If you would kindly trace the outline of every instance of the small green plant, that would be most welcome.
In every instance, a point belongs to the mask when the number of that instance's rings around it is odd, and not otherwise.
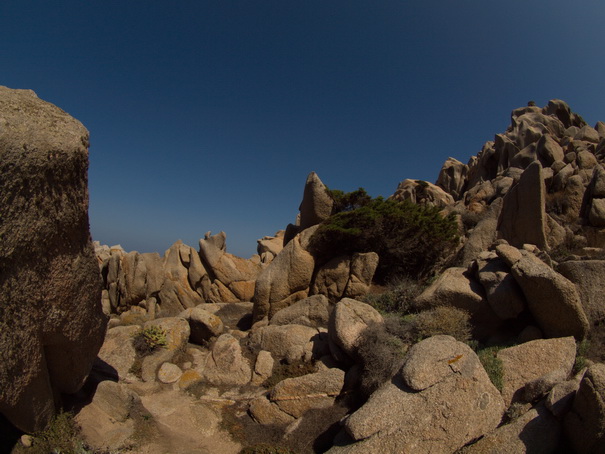
[[[587,338],[577,344],[577,349],[575,361],[573,369],[573,373],[576,374],[580,372],[586,366],[588,353],[590,349],[590,342]]]
[[[166,333],[160,326],[150,326],[141,330],[134,335],[133,344],[134,348],[140,356],[147,356],[159,348],[167,346],[167,340]]]
[[[19,452],[35,454],[88,454],[93,452],[88,450],[81,438],[76,424],[71,413],[61,412],[54,417],[48,427],[43,431],[33,434],[33,443],[31,447],[27,449],[23,448],[14,452]]]
[[[519,402],[513,402],[505,412],[504,418],[507,423],[513,422],[527,412],[528,408],[530,405]]]
[[[501,347],[496,346],[494,347],[489,347],[481,349],[477,353],[479,359],[487,373],[491,381],[498,390],[502,391],[504,383],[503,378],[503,370],[502,361],[496,356]]]
[[[423,290],[424,286],[420,281],[403,277],[392,282],[384,292],[380,293],[366,295],[363,301],[370,305],[383,314],[390,314],[394,313],[402,315],[408,314],[412,309],[412,304],[414,300]]]

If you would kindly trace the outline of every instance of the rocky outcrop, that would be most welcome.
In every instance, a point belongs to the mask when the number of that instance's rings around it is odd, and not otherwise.
[[[523,401],[526,386],[535,380],[562,369],[562,377],[559,381],[564,381],[570,374],[574,364],[576,351],[576,344],[572,337],[554,339],[536,340],[512,347],[500,350],[497,356],[502,363],[503,373],[503,384],[502,395],[507,406],[514,402]]]
[[[457,160],[451,157],[449,157],[442,166],[436,184],[438,186],[446,192],[450,194],[455,200],[459,200],[464,192],[466,183],[466,179],[468,171],[468,166]]]
[[[605,284],[601,278],[605,273],[605,260],[571,260],[562,263],[557,267],[557,271],[575,284],[578,290],[584,311],[589,321],[593,323],[605,320]]]
[[[426,181],[418,180],[406,179],[399,184],[394,194],[388,198],[400,201],[406,200],[416,204],[441,207],[445,207],[454,203],[454,198],[440,187]]]
[[[380,452],[384,453],[407,452],[421,453],[438,452],[454,452],[469,442],[495,429],[499,423],[504,411],[504,404],[499,393],[492,384],[474,352],[467,346],[448,336],[435,336],[419,343],[411,349],[401,374],[385,384],[371,396],[368,402],[344,421],[344,428],[353,443],[346,446],[334,447],[328,452],[332,454]]]
[[[524,171],[517,185],[513,186],[504,198],[497,229],[500,237],[505,239],[513,246],[520,247],[526,243],[533,244],[542,249],[548,247],[546,235],[545,191],[541,164],[533,161]]]
[[[322,327],[327,328],[330,313],[332,308],[327,297],[323,295],[315,295],[299,301],[290,306],[279,311],[273,316],[270,322],[271,325],[281,325],[296,324],[315,328]]]
[[[383,323],[383,317],[372,307],[368,304],[347,298],[344,298],[336,304],[330,316],[328,334],[329,332],[330,341],[352,358],[354,357],[360,337],[364,330],[370,325],[374,323]]]
[[[254,307],[253,318],[256,322],[266,316],[271,317],[278,311],[308,296],[315,263],[313,256],[307,250],[310,238],[314,232],[315,228],[308,228],[289,242],[273,261],[260,273],[257,279],[254,296]]]
[[[576,453],[605,453],[605,364],[596,364],[589,367],[576,394],[571,411],[565,418],[565,431]]]
[[[302,201],[299,208],[300,214],[300,220],[299,227],[301,231],[318,224],[326,219],[331,215],[333,204],[333,199],[329,194],[327,188],[319,178],[315,172],[311,172],[308,176],[306,182]]]
[[[89,233],[87,173],[89,134],[82,124],[55,106],[40,100],[31,90],[16,90],[0,87],[0,239],[0,384],[0,412],[17,427],[28,432],[43,429],[55,413],[55,397],[63,393],[74,393],[81,387],[102,344],[107,321],[101,310],[101,283]]]

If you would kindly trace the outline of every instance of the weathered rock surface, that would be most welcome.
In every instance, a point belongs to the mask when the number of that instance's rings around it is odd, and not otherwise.
[[[529,383],[546,375],[554,372],[558,373],[559,369],[563,370],[561,382],[570,375],[574,364],[576,352],[576,345],[573,337],[537,340],[500,350],[497,355],[498,359],[502,361],[503,375],[503,384],[502,395],[507,406],[514,402],[523,401],[525,386]]]
[[[217,316],[206,310],[205,309],[203,304],[194,308],[187,309],[178,316],[188,321],[190,328],[190,342],[198,344],[202,344],[206,341],[213,337],[216,337],[223,333],[224,327],[222,320]]]
[[[344,383],[345,372],[337,368],[331,368],[318,372],[298,377],[285,379],[276,385],[271,391],[269,395],[269,400],[277,405],[280,410],[296,418],[301,417],[307,410],[315,408],[325,408],[333,405],[335,399],[340,393],[343,387]]]
[[[562,262],[557,268],[558,272],[575,284],[578,290],[584,311],[589,321],[594,323],[605,319],[605,284],[602,278],[605,274],[605,260],[589,260],[575,261]]]
[[[600,454],[605,452],[605,364],[599,363],[589,367],[576,394],[571,411],[567,415],[564,422],[566,433],[574,450],[578,453],[596,453]]]
[[[302,201],[299,208],[300,214],[300,222],[299,226],[301,231],[318,224],[326,219],[331,215],[333,204],[333,200],[329,194],[327,188],[319,178],[315,172],[311,172],[308,176],[306,182]]]
[[[505,239],[513,246],[520,247],[526,243],[533,244],[542,249],[548,247],[546,236],[545,190],[541,166],[539,162],[533,162],[523,173],[517,185],[513,186],[504,198],[503,204],[498,223],[498,231],[501,238]]]
[[[252,375],[252,370],[248,361],[242,354],[241,346],[236,338],[229,334],[223,334],[217,340],[212,350],[211,354],[207,356],[205,363],[199,371],[206,381],[212,384],[219,385],[243,385],[251,381]]]
[[[295,324],[307,326],[315,328],[320,327],[327,328],[331,306],[327,297],[322,294],[320,295],[314,295],[299,301],[290,306],[279,311],[274,315],[270,322],[271,325],[282,325]]]
[[[295,324],[287,325],[271,325],[262,327],[254,331],[251,336],[252,342],[260,346],[261,349],[269,351],[275,359],[285,359],[289,362],[300,360],[309,361],[314,358],[319,358],[328,352],[327,347],[327,336],[324,332],[312,327]]]
[[[126,448],[132,443],[135,430],[134,420],[128,418],[135,405],[140,402],[139,396],[123,384],[119,384],[111,381],[102,381],[97,387],[91,403],[83,407],[78,413],[75,418],[76,423],[81,427],[81,434],[89,446],[98,450],[107,450],[114,451]]]
[[[511,271],[515,279],[521,288],[528,304],[529,309],[535,318],[539,326],[547,337],[556,337],[573,336],[580,340],[586,336],[589,326],[588,320],[582,306],[578,292],[574,284],[566,278],[555,271],[531,253],[523,250],[520,251],[521,257],[512,267]]]
[[[277,311],[286,307],[303,298],[307,297],[315,264],[313,257],[307,250],[309,240],[316,228],[308,228],[290,241],[278,255],[258,276],[254,296],[254,305],[253,318],[256,322],[267,316],[272,317]]]
[[[428,182],[420,180],[407,179],[399,183],[399,184],[394,194],[388,198],[401,201],[407,200],[413,203],[431,206],[444,207],[454,203],[454,198],[440,187]]]
[[[369,305],[349,298],[344,298],[336,304],[330,316],[328,329],[330,340],[333,342],[349,356],[354,358],[359,339],[364,330],[372,323],[383,323],[383,317],[373,308]]]
[[[345,420],[344,425],[347,432],[356,443],[346,446],[332,448],[328,453],[362,453],[375,452],[388,453],[411,452],[418,453],[441,452],[453,452],[472,440],[495,429],[500,421],[504,408],[501,396],[491,382],[476,356],[467,345],[450,347],[451,352],[464,351],[462,358],[440,355],[435,362],[442,361],[451,365],[464,358],[463,367],[450,373],[443,373],[447,368],[439,368],[434,378],[429,377],[430,371],[426,369],[427,374],[421,374],[421,383],[435,383],[418,393],[407,387],[400,375],[384,385],[372,395],[366,404]],[[421,342],[414,355],[407,360],[414,362],[423,360],[414,356],[425,353],[422,343],[456,342],[453,338],[445,339],[442,335]],[[434,362],[430,358],[426,364]]]
[[[451,195],[456,200],[460,199],[464,191],[466,183],[466,179],[468,171],[468,166],[457,160],[455,158],[449,157],[442,166],[436,184],[438,186]]]
[[[76,392],[82,385],[103,342],[107,320],[101,309],[101,281],[89,231],[87,174],[89,135],[83,125],[55,106],[41,100],[30,90],[15,90],[0,86],[0,239],[0,366],[0,411],[17,427],[27,432],[43,429],[55,412],[54,394]]]
[[[543,404],[539,404],[509,424],[500,427],[469,447],[465,448],[465,453],[472,454],[515,454],[519,453],[534,454],[547,454],[556,452],[559,447],[561,437],[560,422],[545,408]]]
[[[108,330],[103,344],[94,365],[95,369],[108,378],[115,380],[119,380],[123,379],[127,376],[135,361],[137,354],[132,342],[134,337],[140,330],[140,326],[118,326]]]

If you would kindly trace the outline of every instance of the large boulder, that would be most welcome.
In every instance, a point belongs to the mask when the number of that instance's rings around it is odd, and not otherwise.
[[[308,361],[319,358],[328,352],[327,341],[327,337],[324,330],[320,330],[307,326],[295,324],[288,325],[270,325],[258,328],[252,332],[251,339],[252,343],[257,345],[263,350],[270,351],[274,359],[284,359],[289,363],[299,360]]]
[[[223,334],[217,340],[212,349],[211,354],[207,356],[204,365],[198,370],[205,381],[215,385],[244,385],[252,380],[252,369],[248,360],[243,356],[241,347],[237,339],[229,334]]]
[[[323,295],[314,295],[297,302],[292,305],[277,312],[272,318],[270,322],[271,325],[282,325],[295,324],[307,326],[315,328],[320,327],[327,328],[331,306],[327,297]]]
[[[540,378],[559,370],[563,371],[561,382],[565,380],[570,374],[574,364],[576,352],[576,345],[572,336],[564,338],[535,340],[511,347],[503,349],[498,352],[497,357],[502,363],[503,375],[503,385],[502,394],[506,404],[523,400],[526,385]]]
[[[555,271],[530,252],[521,249],[519,258],[511,269],[513,276],[521,288],[528,304],[529,309],[543,332],[549,337],[563,337],[572,335],[581,341],[586,335],[589,328],[589,323],[581,303],[580,297],[575,285],[565,277]]]
[[[278,311],[308,296],[309,288],[315,264],[315,260],[308,250],[309,241],[317,227],[313,227],[305,230],[290,241],[277,256],[259,275],[256,284],[254,295],[254,301],[253,320],[258,321],[267,316],[271,317]]]
[[[543,404],[539,404],[514,421],[499,427],[494,431],[485,436],[475,444],[465,448],[464,454],[536,454],[541,453],[545,454],[557,452],[561,438],[561,423],[547,410]]]
[[[601,454],[605,453],[605,364],[599,363],[589,367],[581,382],[575,397],[571,411],[567,415],[564,422],[566,433],[575,452]]]
[[[333,204],[333,200],[329,193],[327,188],[319,178],[315,172],[311,172],[308,176],[306,182],[302,201],[299,208],[300,214],[300,221],[299,226],[301,231],[305,229],[318,224],[325,220],[331,215]]]
[[[354,444],[331,448],[329,454],[352,453],[391,453],[412,452],[417,453],[454,452],[469,442],[493,430],[498,426],[505,408],[500,394],[491,382],[476,355],[469,347],[448,336],[435,336],[421,342],[410,349],[404,369],[406,373],[398,374],[373,394],[368,402],[344,421],[344,428]],[[413,367],[406,364],[413,363]]]
[[[279,409],[295,418],[299,418],[308,410],[316,408],[324,408],[332,406],[336,398],[340,393],[344,385],[345,372],[337,368],[330,368],[325,370],[310,374],[298,377],[285,379],[276,385],[271,391],[269,395],[269,400],[277,405]]]
[[[383,323],[383,317],[372,307],[365,303],[348,298],[344,298],[336,304],[330,316],[328,333],[331,341],[339,348],[351,357],[355,357],[360,337],[367,327],[374,323]]]
[[[89,135],[82,124],[57,107],[41,100],[30,90],[15,90],[0,86],[0,302],[0,411],[19,429],[29,432],[43,429],[55,413],[55,397],[63,393],[74,393],[81,387],[103,342],[107,321],[101,307],[101,279],[89,232],[87,175]]]
[[[605,319],[605,284],[602,279],[605,274],[605,260],[571,260],[562,263],[557,267],[557,271],[575,284],[578,290],[584,311],[590,322],[598,322]]]
[[[526,243],[533,244],[542,249],[548,246],[546,236],[545,190],[541,165],[536,160],[525,169],[518,183],[510,189],[504,198],[503,204],[498,223],[499,236],[514,246],[519,247]]]

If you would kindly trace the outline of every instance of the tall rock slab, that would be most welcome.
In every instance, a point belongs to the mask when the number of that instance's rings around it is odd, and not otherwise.
[[[547,248],[545,201],[545,190],[540,162],[534,161],[524,171],[517,185],[513,186],[505,196],[497,227],[499,237],[505,239],[513,246],[520,247],[525,243],[533,244],[542,249]]]
[[[333,199],[329,194],[327,188],[320,179],[315,172],[311,172],[308,176],[306,182],[302,201],[299,208],[300,214],[300,230],[316,225],[328,218],[331,214],[333,205]]]
[[[55,106],[41,100],[31,90],[16,90],[0,87],[0,387],[0,410],[15,426],[27,432],[43,429],[55,412],[55,397],[62,393],[74,393],[81,387],[103,342],[107,322],[101,308],[101,279],[89,233],[87,176],[88,162],[88,133],[82,124]]]

